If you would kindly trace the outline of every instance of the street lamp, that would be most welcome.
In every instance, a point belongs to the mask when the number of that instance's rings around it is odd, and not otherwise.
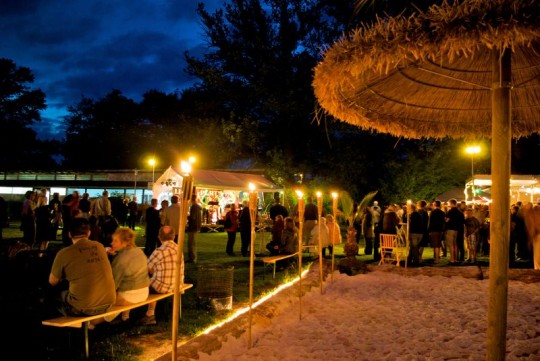
[[[469,146],[465,149],[466,153],[470,154],[471,156],[471,168],[472,188],[472,201],[474,201],[475,192],[474,171],[474,155],[480,153],[481,148],[477,145],[473,146]]]
[[[152,183],[156,182],[155,181],[155,167],[156,161],[154,157],[153,157],[148,160],[149,165],[152,166]]]

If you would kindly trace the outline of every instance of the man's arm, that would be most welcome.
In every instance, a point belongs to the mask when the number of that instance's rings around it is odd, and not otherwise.
[[[55,277],[51,272],[49,278],[49,282],[52,286],[56,286],[60,281],[60,279],[56,277]]]

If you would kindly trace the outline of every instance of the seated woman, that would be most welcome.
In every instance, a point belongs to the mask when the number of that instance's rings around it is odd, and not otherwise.
[[[295,224],[293,217],[286,217],[285,219],[283,232],[282,232],[280,253],[285,254],[292,254],[297,252],[299,244],[298,241],[298,229]]]
[[[270,252],[271,255],[278,255],[282,246],[282,234],[284,227],[284,220],[282,215],[277,215],[274,221],[273,226],[271,232],[272,236],[272,240],[265,246]]]
[[[113,233],[110,252],[113,256],[112,263],[112,271],[115,283],[117,295],[116,300],[116,305],[123,305],[141,302],[148,298],[150,280],[148,275],[147,258],[142,249],[138,248],[135,243],[136,236],[134,231],[126,227],[120,227]],[[96,320],[93,324],[97,324],[105,321],[110,322],[116,318],[119,313],[113,315],[107,316],[100,320]],[[122,321],[129,321],[129,310],[122,313]]]

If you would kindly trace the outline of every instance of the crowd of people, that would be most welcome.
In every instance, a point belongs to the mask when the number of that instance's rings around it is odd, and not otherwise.
[[[364,243],[364,254],[373,256],[375,262],[381,259],[379,240],[381,233],[405,236],[407,232],[409,237],[408,264],[413,266],[425,263],[424,254],[426,248],[431,248],[433,255],[431,262],[438,265],[444,257],[449,265],[466,264],[477,264],[479,255],[488,256],[490,249],[490,227],[489,204],[468,204],[464,201],[459,202],[455,199],[451,199],[444,203],[436,199],[429,203],[424,200],[407,204],[391,204],[381,209],[377,201],[362,208],[357,208],[350,228],[354,230],[357,244]],[[540,204],[516,202],[509,212],[510,221],[509,266],[516,266],[518,261],[522,266],[540,268]],[[307,197],[303,214],[302,237],[303,246],[315,248],[322,247],[322,255],[332,254],[332,246],[343,243],[339,223],[332,214],[326,215],[324,208],[320,210],[311,197]],[[290,254],[298,251],[298,211],[295,206],[290,215],[278,198],[268,212],[272,223],[271,238],[266,247],[270,255]],[[233,250],[236,231],[240,231],[242,239],[241,255],[247,257],[251,225],[248,205],[246,201],[238,212],[234,206],[227,214],[225,227],[228,237],[226,252],[230,255],[235,255]]]
[[[110,245],[112,233],[120,226],[127,226],[134,231],[139,218],[140,208],[135,195],[130,199],[126,197],[119,202],[112,203],[107,190],[103,191],[102,196],[92,200],[86,192],[81,196],[78,191],[74,191],[61,199],[59,193],[54,193],[49,197],[47,189],[42,189],[38,191],[26,191],[21,211],[21,230],[23,234],[22,242],[31,248],[36,246],[43,251],[47,248],[49,242],[57,240],[58,232],[62,229],[61,236],[64,246],[70,245],[71,241],[68,235],[69,224],[73,219],[82,218],[89,220],[93,231],[91,239],[100,241],[103,245]]]
[[[420,265],[423,261],[424,248],[429,247],[433,249],[433,263],[438,264],[442,257],[448,257],[449,265],[464,263],[477,263],[479,254],[488,255],[490,247],[489,204],[470,204],[452,199],[445,203],[435,199],[431,204],[423,200],[415,204],[391,205],[381,209],[376,201],[362,209],[356,209],[353,225],[358,243],[362,237],[365,242],[365,255],[373,255],[374,260],[381,260],[378,241],[380,234],[399,234],[402,229],[409,231],[409,252],[408,261],[410,265]],[[518,262],[528,263],[536,269],[540,269],[540,204],[516,202],[512,207],[509,213],[510,224],[509,265],[514,266]]]

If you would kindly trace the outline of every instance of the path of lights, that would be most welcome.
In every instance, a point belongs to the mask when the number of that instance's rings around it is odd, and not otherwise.
[[[281,285],[271,292],[266,295],[262,297],[256,302],[252,305],[252,309],[257,307],[273,296],[277,294],[283,290],[293,285],[298,282],[299,278],[298,277],[287,283]],[[208,327],[207,329],[201,332],[201,334],[207,334],[214,330],[235,319],[245,313],[249,311],[249,307],[245,307],[238,310],[228,318],[221,322]],[[310,271],[308,270],[304,270],[301,277],[303,277]]]

